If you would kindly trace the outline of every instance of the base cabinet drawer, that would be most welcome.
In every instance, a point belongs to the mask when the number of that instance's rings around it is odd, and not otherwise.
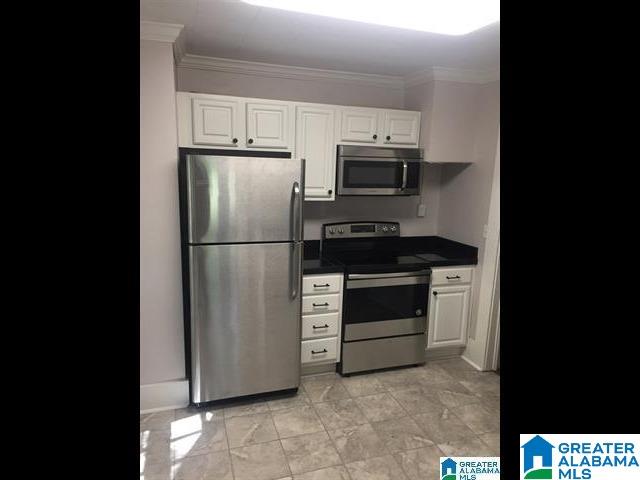
[[[302,340],[317,338],[332,336],[336,336],[338,333],[339,313],[335,311],[334,313],[314,315],[307,315],[302,317]]]
[[[320,362],[331,361],[335,362],[337,358],[337,337],[332,337],[328,338],[302,341],[301,348],[301,360],[302,364]]]
[[[320,276],[303,276],[303,284],[302,291],[303,295],[316,294],[323,294],[336,293],[340,292],[342,276],[338,275],[333,276],[324,275]]]
[[[431,285],[451,285],[467,283],[471,283],[472,277],[473,267],[461,267],[459,268],[432,268],[431,281]]]
[[[302,298],[302,314],[313,314],[335,312],[339,310],[340,302],[340,294],[333,294],[331,295],[317,295]]]

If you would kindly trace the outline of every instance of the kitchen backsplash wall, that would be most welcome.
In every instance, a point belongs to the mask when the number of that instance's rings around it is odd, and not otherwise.
[[[337,197],[335,202],[304,202],[304,210],[305,220],[304,229],[304,239],[320,239],[322,224],[343,221],[355,221],[359,220],[368,221],[376,220],[383,221],[396,221],[401,223],[401,236],[437,235],[439,201],[440,165],[425,165],[422,187],[422,196],[395,197],[367,197],[363,196],[345,197]],[[426,206],[426,217],[417,217],[418,206],[422,201]]]

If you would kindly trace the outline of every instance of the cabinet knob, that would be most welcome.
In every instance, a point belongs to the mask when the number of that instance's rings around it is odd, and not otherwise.
[[[386,139],[387,141],[391,140],[391,136],[387,135],[389,136],[386,136]]]
[[[377,138],[377,134],[374,134],[373,137],[374,140],[378,139]]]
[[[434,296],[437,296],[438,292],[436,291],[434,291],[432,292]]]
[[[249,138],[248,141],[249,144],[252,144],[253,143],[253,139]]]
[[[328,190],[328,194],[331,195],[332,194],[332,190]]]
[[[233,138],[232,141],[232,143],[236,144],[238,143],[238,139],[237,138]]]

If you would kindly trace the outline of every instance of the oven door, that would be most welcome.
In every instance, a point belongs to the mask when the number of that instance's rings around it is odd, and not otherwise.
[[[430,272],[429,269],[417,272],[406,272],[383,274],[349,274],[347,278],[343,311],[344,341],[349,341],[424,333],[426,329],[426,320]]]
[[[421,164],[420,160],[365,157],[339,157],[338,164],[338,195],[416,195],[420,194]]]

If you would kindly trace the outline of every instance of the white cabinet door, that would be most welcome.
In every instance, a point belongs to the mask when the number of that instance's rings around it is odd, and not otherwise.
[[[389,110],[384,112],[384,136],[383,143],[388,144],[418,145],[420,125],[420,112],[414,112]]]
[[[197,145],[210,145],[232,147],[241,145],[244,141],[242,111],[240,101],[200,98],[192,98],[192,115],[193,143]]]
[[[286,149],[290,147],[290,131],[291,127],[290,118],[290,107],[288,104],[266,103],[259,103],[247,101],[246,106],[247,135],[246,144],[247,148],[269,148]]]
[[[333,200],[335,196],[335,169],[336,157],[334,137],[335,109],[331,108],[299,105],[296,109],[296,157],[306,159],[305,184],[305,200]]]
[[[379,111],[372,109],[364,109],[346,108],[340,110],[340,129],[339,138],[341,142],[378,143],[379,139],[378,124]]]
[[[432,287],[430,299],[428,337],[427,344],[428,348],[442,346],[465,345],[470,302],[471,285]]]

